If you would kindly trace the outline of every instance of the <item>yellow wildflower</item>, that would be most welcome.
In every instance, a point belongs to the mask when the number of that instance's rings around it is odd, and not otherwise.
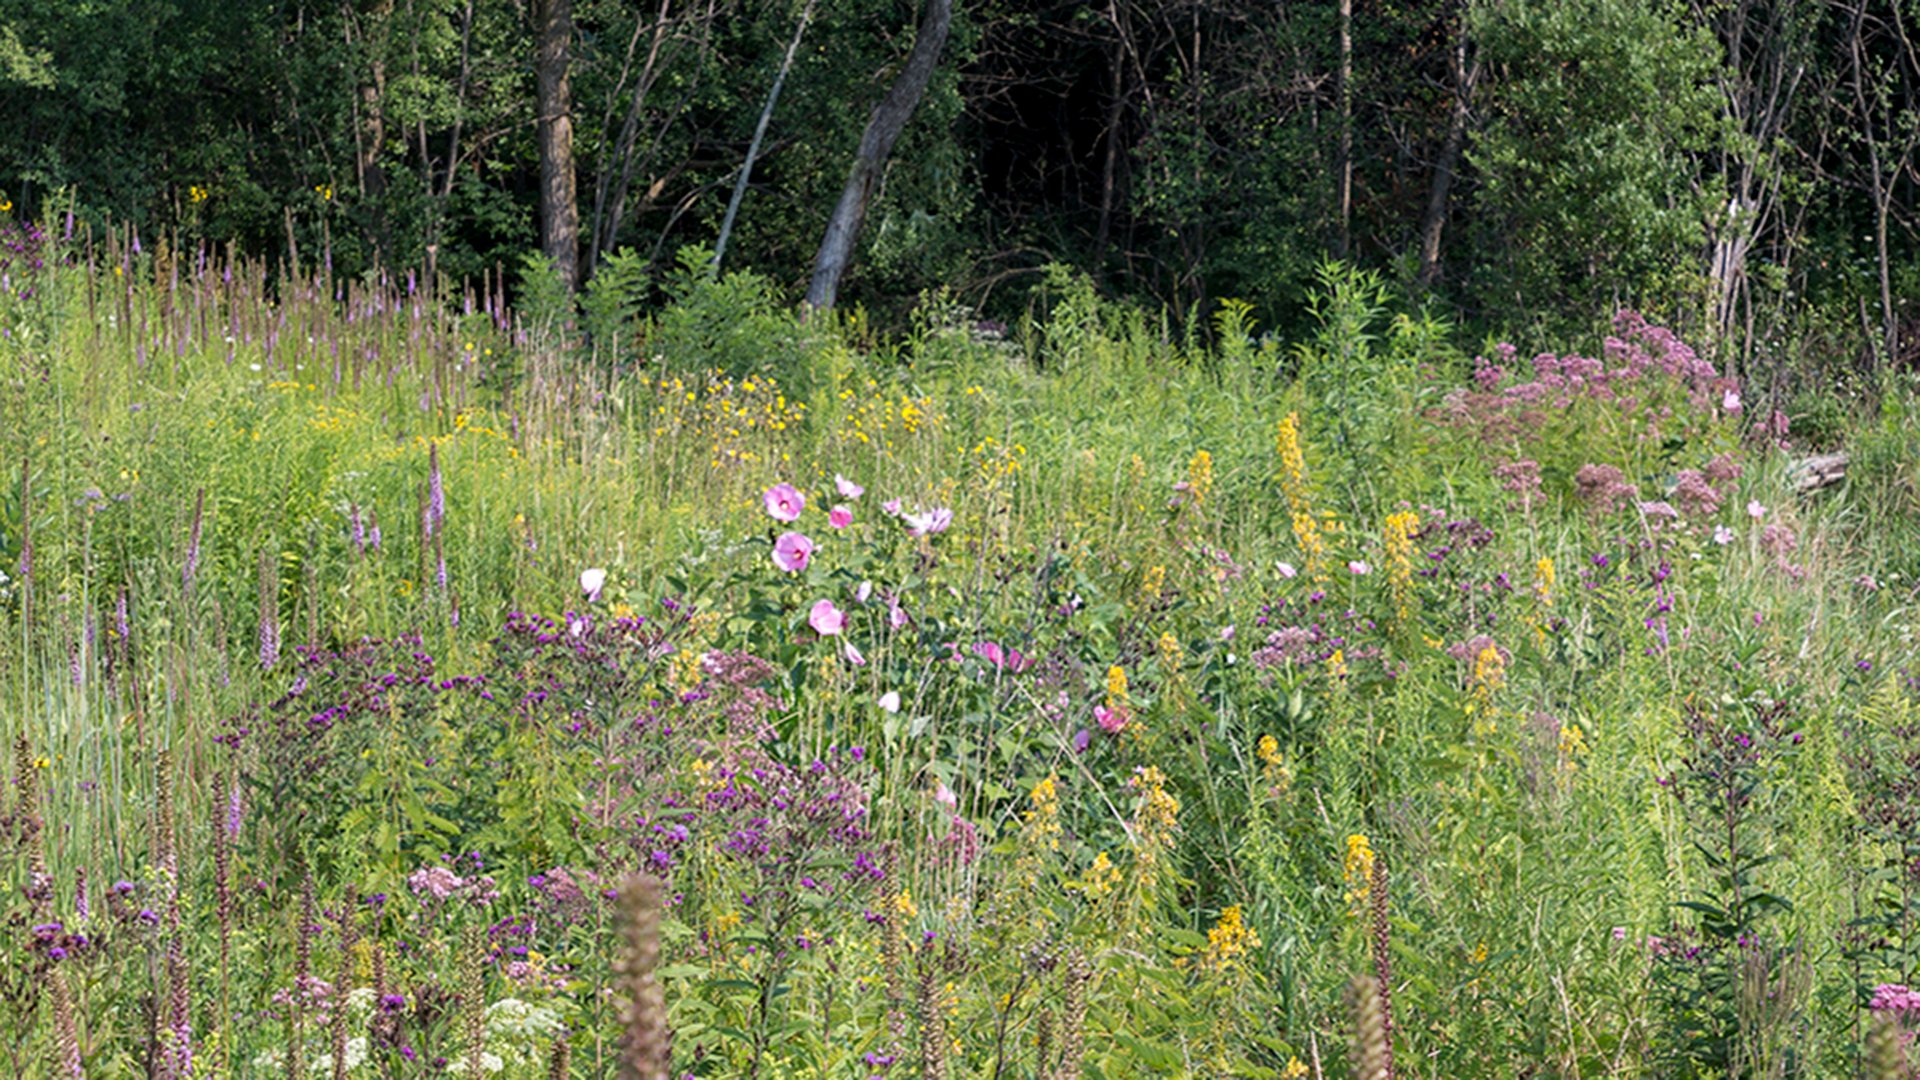
[[[1096,901],[1109,894],[1116,888],[1119,882],[1119,872],[1105,852],[1099,852],[1082,881],[1076,885],[1088,901]]]
[[[1239,956],[1261,944],[1258,934],[1244,923],[1240,906],[1234,904],[1223,911],[1215,926],[1208,931],[1208,945],[1201,962],[1202,969],[1220,972],[1229,970]]]
[[[1403,625],[1409,620],[1413,577],[1414,534],[1420,530],[1420,522],[1417,514],[1411,511],[1402,511],[1388,516],[1385,523],[1383,542],[1387,577],[1394,602],[1397,620]]]
[[[1300,1080],[1310,1075],[1312,1070],[1295,1055],[1290,1055],[1288,1063],[1283,1069],[1281,1074],[1282,1080]]]
[[[1375,855],[1366,834],[1354,833],[1347,837],[1347,848],[1344,865],[1344,879],[1348,889],[1346,897],[1356,917],[1365,912],[1370,895]]]
[[[1257,744],[1257,754],[1262,763],[1271,766],[1281,764],[1281,759],[1277,739],[1269,733],[1261,736]]]
[[[1149,604],[1159,599],[1164,586],[1166,571],[1165,567],[1161,565],[1155,565],[1148,568],[1143,576],[1141,588],[1142,601]]]
[[[1210,495],[1214,480],[1213,473],[1213,460],[1209,451],[1203,449],[1196,452],[1188,464],[1188,494],[1195,506],[1203,505]]]

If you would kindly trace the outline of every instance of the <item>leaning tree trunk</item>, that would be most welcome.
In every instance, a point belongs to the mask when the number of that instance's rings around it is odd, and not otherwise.
[[[1471,120],[1471,100],[1480,67],[1478,59],[1468,65],[1468,14],[1462,10],[1450,65],[1454,84],[1454,96],[1448,126],[1435,167],[1420,228],[1420,264],[1416,281],[1421,288],[1430,288],[1438,282],[1441,272],[1442,236],[1447,217],[1449,194],[1456,175]]]
[[[860,142],[850,173],[818,250],[807,295],[807,304],[816,310],[834,307],[839,283],[847,267],[869,203],[894,144],[926,90],[951,28],[952,0],[927,0],[911,54],[880,103],[875,107]]]
[[[578,284],[578,218],[569,79],[570,49],[573,26],[570,0],[544,0],[536,5],[537,53],[536,57],[538,126],[541,168],[540,202],[544,255],[551,260],[568,289]]]

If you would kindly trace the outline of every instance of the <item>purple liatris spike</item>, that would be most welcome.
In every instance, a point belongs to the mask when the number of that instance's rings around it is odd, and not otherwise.
[[[237,838],[243,822],[245,809],[244,790],[237,778],[230,787],[223,824],[229,840]]]
[[[263,613],[259,628],[259,658],[262,669],[271,669],[278,661],[280,649],[280,632],[276,620]]]
[[[121,588],[116,602],[115,619],[115,628],[120,641],[124,643],[130,639],[130,617],[128,599],[126,588]]]
[[[365,555],[367,544],[367,536],[364,522],[360,514],[357,504],[350,504],[350,511],[349,515],[352,546],[357,554]]]
[[[194,584],[200,559],[205,497],[205,488],[200,488],[197,494],[182,571],[183,586],[190,594]]]
[[[446,509],[444,483],[438,456],[437,443],[432,443],[430,447],[428,526],[429,535],[437,534],[444,521]]]

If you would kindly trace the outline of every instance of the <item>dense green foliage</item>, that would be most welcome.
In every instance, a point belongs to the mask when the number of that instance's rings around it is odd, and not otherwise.
[[[892,159],[861,238],[850,295],[897,328],[922,290],[942,285],[995,319],[1025,312],[1049,262],[1077,266],[1106,292],[1205,323],[1221,297],[1245,298],[1267,325],[1298,335],[1311,327],[1300,302],[1316,264],[1329,253],[1426,289],[1465,325],[1492,331],[1522,323],[1583,332],[1596,309],[1627,305],[1655,313],[1745,372],[1820,376],[1912,344],[1919,234],[1920,61],[1914,0],[1435,0],[1341,6],[1340,1],[1081,4],[991,0],[959,6],[943,63]],[[186,0],[49,4],[6,0],[0,21],[0,202],[18,213],[116,220],[191,247],[203,241],[357,276],[429,265],[455,279],[509,266],[539,243],[531,5],[493,0],[242,5]],[[649,301],[666,297],[681,247],[710,245],[802,5],[729,0],[704,6],[578,0],[570,61],[582,258],[596,273],[622,248]],[[833,0],[815,5],[756,163],[728,265],[762,273],[782,296],[797,296],[869,110],[908,51],[917,12],[913,3]]]

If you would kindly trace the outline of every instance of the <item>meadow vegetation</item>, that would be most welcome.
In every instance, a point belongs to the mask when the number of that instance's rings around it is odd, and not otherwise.
[[[1056,267],[1033,320],[1006,327],[929,292],[899,335],[842,312],[801,320],[750,272],[710,277],[693,251],[666,307],[647,312],[604,271],[577,304],[531,263],[510,309],[501,285],[274,275],[262,264],[118,234],[61,236],[61,223],[9,231],[1,275],[0,736],[12,750],[0,816],[0,1058],[19,1076],[602,1076],[641,1056],[676,1077],[1260,1077],[1845,1076],[1891,1061],[1920,1015],[1920,683],[1913,677],[1917,400],[1897,375],[1834,408],[1821,438],[1853,454],[1846,484],[1802,495],[1791,465],[1810,449],[1789,406],[1634,311],[1608,312],[1577,338],[1476,342],[1367,274],[1328,264],[1313,287],[1315,334],[1279,343],[1235,303],[1181,332]],[[636,992],[671,1037],[623,1044]],[[621,909],[658,921],[638,945]]]

